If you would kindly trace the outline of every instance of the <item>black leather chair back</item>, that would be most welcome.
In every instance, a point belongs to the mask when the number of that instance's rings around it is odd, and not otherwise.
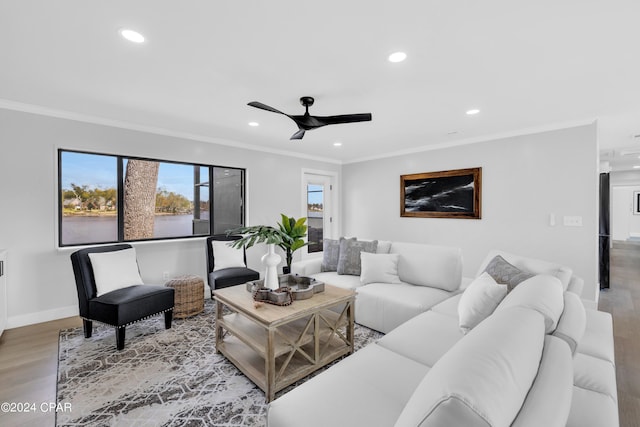
[[[213,270],[215,265],[215,261],[213,252],[213,248],[211,242],[215,240],[218,241],[231,241],[238,240],[243,236],[235,235],[218,234],[207,237],[206,241],[207,249],[207,261],[208,271],[210,274]],[[244,261],[246,265],[246,251],[243,249]]]
[[[89,256],[89,253],[100,253],[117,251],[132,248],[130,244],[118,244],[116,245],[104,246],[87,248],[79,250],[71,254],[71,260],[74,273],[78,296],[80,316],[85,317],[89,317],[89,300],[95,298],[97,293],[94,274]]]

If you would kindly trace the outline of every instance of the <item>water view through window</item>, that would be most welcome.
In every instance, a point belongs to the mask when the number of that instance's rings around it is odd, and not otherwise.
[[[213,229],[221,233],[244,224],[244,170],[240,169],[172,162],[60,150],[59,155],[60,228],[60,246],[210,235]],[[215,175],[215,184],[211,188],[210,181]],[[216,202],[212,208],[211,191]],[[210,215],[215,210],[215,219]]]
[[[307,213],[308,235],[308,253],[319,252],[323,251],[324,217],[324,186],[317,184],[307,184]]]

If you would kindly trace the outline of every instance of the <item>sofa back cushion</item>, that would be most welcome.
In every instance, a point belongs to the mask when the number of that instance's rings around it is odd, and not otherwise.
[[[425,376],[405,406],[394,427],[461,426],[509,426],[516,417],[537,374],[544,345],[544,318],[536,311],[517,307],[492,314],[452,347],[432,368]]]
[[[462,278],[462,252],[460,248],[413,243],[393,242],[389,253],[399,253],[398,273],[401,280],[406,283],[437,288],[452,292],[459,288]]]
[[[524,271],[536,274],[547,274],[558,278],[562,284],[563,290],[567,289],[573,273],[571,268],[555,263],[547,261],[526,257],[497,250],[492,250],[487,254],[478,271],[478,275],[485,271],[488,264],[498,255],[514,266]]]
[[[550,333],[555,330],[559,319],[563,311],[564,303],[562,286],[557,278],[547,275],[537,275],[521,283],[512,290],[501,302],[496,309],[495,312],[513,307],[523,307],[537,311],[544,316],[546,333]]]
[[[570,351],[566,343],[555,337],[547,335],[537,375],[522,407],[511,427],[562,427],[566,426],[571,406],[573,391],[573,363]]]
[[[586,329],[586,311],[584,306],[578,295],[572,292],[564,292],[564,308],[553,335],[564,340],[568,345],[574,355],[584,334]]]

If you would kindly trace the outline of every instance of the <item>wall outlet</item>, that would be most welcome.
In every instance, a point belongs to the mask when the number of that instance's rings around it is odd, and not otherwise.
[[[162,279],[165,280],[169,280],[170,278],[170,273],[166,271],[162,273]]]
[[[569,226],[580,227],[583,225],[582,222],[582,217],[580,216],[564,216],[563,219],[564,226]]]

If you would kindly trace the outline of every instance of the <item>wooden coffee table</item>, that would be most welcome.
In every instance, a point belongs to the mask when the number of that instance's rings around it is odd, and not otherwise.
[[[310,299],[293,301],[290,306],[279,306],[267,304],[255,309],[252,296],[244,284],[213,291],[216,304],[216,351],[223,354],[264,392],[267,402],[273,400],[276,392],[282,389],[342,356],[354,352],[354,306],[355,292],[325,284],[325,291],[315,294]]]

